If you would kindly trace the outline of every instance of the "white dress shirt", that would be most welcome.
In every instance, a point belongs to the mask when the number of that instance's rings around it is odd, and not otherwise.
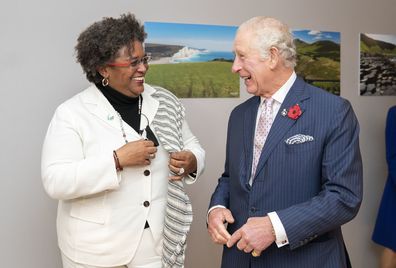
[[[283,86],[274,93],[271,97],[274,101],[272,107],[272,116],[273,116],[272,120],[274,120],[287,94],[294,83],[297,77],[294,70],[292,74]],[[279,217],[276,212],[271,212],[267,214],[270,219],[274,229],[276,239],[275,242],[279,248],[280,247],[290,244],[289,243],[286,232],[282,223]],[[256,124],[257,129],[257,124],[259,117],[261,113],[261,109],[262,105],[260,105],[257,115]],[[266,99],[261,96],[261,103]]]
[[[271,97],[274,101],[272,107],[272,116],[273,116],[272,120],[274,121],[279,110],[285,98],[295,81],[297,77],[294,71],[284,85],[275,92]],[[289,243],[286,232],[282,223],[279,217],[276,212],[271,212],[267,214],[270,219],[274,229],[276,239],[275,242],[279,248],[280,247],[290,244]],[[257,126],[263,105],[260,105],[257,113],[256,124],[256,129]],[[220,207],[225,207],[220,205],[209,208],[207,216],[214,209]],[[261,96],[261,103],[264,102],[265,98]]]

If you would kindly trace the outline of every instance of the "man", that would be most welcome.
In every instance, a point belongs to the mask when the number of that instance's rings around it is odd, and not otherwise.
[[[244,81],[248,92],[254,96],[235,108],[231,113],[228,127],[225,169],[212,196],[208,216],[208,230],[213,242],[224,245],[222,268],[262,267],[278,268],[339,268],[348,267],[349,263],[341,231],[341,225],[351,220],[357,214],[362,198],[362,165],[358,139],[359,131],[358,122],[348,101],[305,83],[295,73],[296,50],[288,27],[276,19],[263,17],[255,17],[242,24],[239,28],[234,42],[235,58],[232,68]]]

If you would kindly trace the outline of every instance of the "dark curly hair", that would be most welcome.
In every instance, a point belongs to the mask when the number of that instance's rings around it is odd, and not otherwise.
[[[102,80],[102,76],[97,72],[97,68],[115,59],[120,48],[125,47],[131,48],[134,41],[138,41],[143,43],[147,35],[144,30],[144,26],[137,20],[133,14],[127,13],[128,14],[123,14],[118,18],[106,17],[99,21],[94,23],[81,33],[78,38],[75,48],[77,55],[77,60],[81,65],[84,72],[88,80],[94,83],[98,83]]]

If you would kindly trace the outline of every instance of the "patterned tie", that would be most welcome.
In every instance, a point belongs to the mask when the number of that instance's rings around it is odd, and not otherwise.
[[[256,170],[262,150],[269,132],[273,121],[272,116],[272,112],[273,98],[268,98],[262,103],[261,112],[258,123],[256,129],[254,141],[254,150],[252,168],[252,175],[249,182],[251,186],[252,180],[255,175]]]

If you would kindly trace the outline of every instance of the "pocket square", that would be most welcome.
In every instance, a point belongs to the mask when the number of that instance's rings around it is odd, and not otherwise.
[[[301,134],[297,134],[297,135],[292,136],[286,139],[285,142],[286,144],[290,145],[295,144],[299,144],[312,141],[315,139],[312,136],[308,135]]]

